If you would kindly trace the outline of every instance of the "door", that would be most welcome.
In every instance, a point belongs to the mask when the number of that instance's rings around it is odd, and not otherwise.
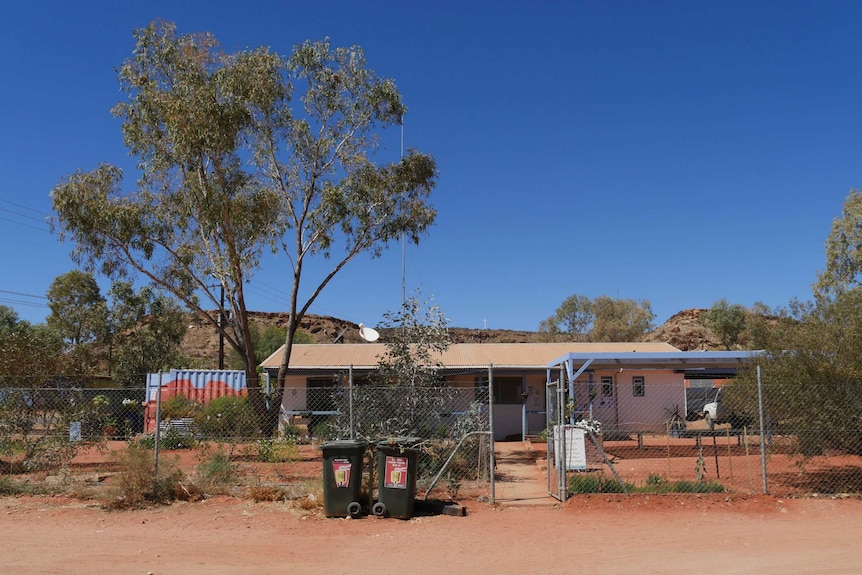
[[[618,426],[617,403],[617,392],[616,379],[612,376],[602,376],[595,397],[593,398],[592,407],[593,418],[599,420],[602,424],[602,428],[604,432],[615,431]]]

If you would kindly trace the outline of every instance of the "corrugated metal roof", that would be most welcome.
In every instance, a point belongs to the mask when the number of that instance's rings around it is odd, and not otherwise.
[[[441,355],[441,363],[447,368],[486,367],[491,364],[499,368],[544,368],[554,359],[570,353],[597,354],[602,353],[611,354],[680,352],[677,348],[663,342],[583,343],[469,343],[453,344]],[[386,353],[386,344],[370,343],[351,344],[297,344],[293,346],[290,362],[290,370],[337,368],[342,369],[352,366],[356,369],[372,369],[377,367],[380,357]],[[262,367],[271,369],[279,367],[283,354],[283,346],[263,362]]]

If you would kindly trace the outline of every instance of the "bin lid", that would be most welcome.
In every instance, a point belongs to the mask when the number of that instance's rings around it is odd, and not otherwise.
[[[364,447],[368,444],[362,441],[356,440],[334,440],[321,444],[321,449],[330,449],[349,448],[359,448]]]

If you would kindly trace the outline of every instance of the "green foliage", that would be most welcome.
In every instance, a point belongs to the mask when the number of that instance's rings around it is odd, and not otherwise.
[[[608,477],[602,473],[597,473],[591,472],[574,474],[569,481],[568,491],[572,494],[603,493],[624,493],[625,489],[614,478]],[[626,484],[627,489],[632,490],[633,486]]]
[[[593,303],[587,296],[575,294],[566,298],[554,314],[542,322],[539,327],[539,331],[550,334],[565,333],[586,337],[593,322],[594,318]]]
[[[111,508],[118,509],[138,507],[151,503],[163,503],[175,500],[198,500],[202,495],[195,485],[191,482],[179,468],[176,461],[171,461],[166,458],[160,458],[158,475],[155,474],[153,455],[152,451],[140,445],[132,443],[125,450],[117,452],[113,455],[120,471],[114,476],[106,505]]]
[[[111,359],[114,382],[124,387],[136,387],[145,385],[145,374],[165,370],[177,365],[189,365],[179,349],[187,328],[187,316],[177,301],[146,286],[135,292],[131,283],[119,281],[113,284],[109,293],[112,299],[109,314],[113,350]]]
[[[428,437],[435,424],[434,417],[443,411],[447,401],[452,397],[453,390],[445,385],[441,372],[440,354],[449,346],[448,322],[438,306],[421,301],[415,295],[405,300],[398,311],[385,313],[381,328],[385,338],[386,353],[379,358],[378,368],[371,385],[354,386],[353,405],[356,438],[375,440],[385,437],[408,436]],[[332,398],[340,414],[331,422],[338,437],[348,437],[350,429],[348,396],[336,390]]]
[[[7,334],[12,332],[15,327],[19,324],[20,320],[16,311],[12,308],[4,305],[0,305],[0,334]]]
[[[42,493],[42,490],[25,481],[17,481],[6,475],[0,475],[0,496],[31,495]]]
[[[820,454],[826,449],[836,449],[862,455],[862,363],[862,288],[856,287],[814,302],[793,301],[788,308],[780,311],[780,330],[772,330],[765,354],[759,361],[762,368],[762,386],[766,426],[771,431],[796,436],[805,455]],[[734,384],[728,388],[724,399],[734,410],[754,414],[758,413],[757,383],[756,372],[752,369],[741,373]]]
[[[59,276],[53,281],[47,293],[49,307],[51,311],[46,320],[48,327],[52,329],[66,341],[73,350],[76,346],[95,343],[100,336],[104,336],[107,324],[107,310],[106,303],[92,274],[79,270],[75,270]]]
[[[202,484],[209,487],[224,486],[231,484],[237,478],[237,470],[236,465],[232,463],[229,456],[224,452],[219,450],[211,454],[197,466],[198,477]]]
[[[672,493],[722,493],[726,492],[725,487],[719,483],[713,480],[709,481],[705,481],[701,479],[694,481],[685,480],[669,481],[657,474],[651,473],[648,477],[643,487],[637,489],[638,492],[645,493],[657,493],[661,494]]]
[[[268,325],[263,326],[253,321],[249,326],[249,331],[254,350],[256,365],[260,364],[277,350],[284,345],[287,330],[279,327]],[[230,350],[228,354],[228,364],[231,369],[243,369],[243,360],[235,350]],[[300,329],[294,335],[293,342],[303,344],[314,343],[310,333]]]
[[[238,440],[244,438],[258,437],[259,433],[255,416],[247,397],[242,397],[231,395],[227,395],[215,399],[206,404],[202,412],[196,416],[196,429],[205,437],[209,439],[230,440]]]
[[[98,412],[93,404],[85,400],[79,389],[58,386],[54,388],[35,387],[21,388],[9,388],[0,390],[0,453],[21,457],[21,465],[28,470],[58,469],[68,464],[80,448],[97,443],[102,440],[98,425],[90,423],[100,421]],[[80,442],[70,439],[70,426],[71,422],[79,422],[85,435]]]
[[[615,299],[608,296],[600,296],[593,301],[593,306],[595,317],[592,331],[590,335],[591,341],[604,342],[617,342],[638,341],[648,332],[652,329],[652,322],[654,318],[650,303],[645,300],[637,301],[629,299]]]
[[[815,286],[818,296],[827,298],[831,296],[860,285],[860,277],[862,277],[862,221],[862,191],[855,189],[851,189],[843,204],[841,216],[833,220],[831,231],[826,243],[826,269],[821,273]]]
[[[300,460],[300,454],[295,439],[291,438],[283,439],[270,438],[257,440],[258,450],[258,459],[263,462],[272,463],[281,463],[294,462]]]
[[[704,314],[705,325],[718,335],[725,349],[729,350],[739,343],[741,334],[745,331],[747,315],[744,306],[737,304],[730,304],[727,299],[721,299],[713,304],[711,308]]]
[[[598,297],[591,301],[588,297],[576,294],[568,297],[552,316],[540,322],[539,330],[553,339],[556,334],[564,333],[576,335],[578,339],[585,339],[598,342],[637,341],[652,328],[653,315],[650,304],[647,300],[639,301],[627,299],[616,299],[605,296]]]
[[[259,266],[262,253],[283,251],[292,275],[289,322],[281,384],[299,322],[317,296],[344,265],[363,252],[377,258],[390,243],[404,237],[417,244],[437,217],[428,200],[438,174],[433,157],[411,149],[397,162],[380,165],[373,162],[382,131],[399,126],[406,110],[393,80],[378,77],[367,65],[361,47],[335,48],[328,41],[300,43],[286,58],[263,47],[226,54],[211,34],[178,34],[174,24],[158,21],[135,31],[136,45],[132,55],[118,70],[119,85],[127,98],[112,110],[121,119],[125,144],[137,159],[140,178],[131,193],[124,188],[122,170],[107,164],[68,175],[51,192],[61,238],[72,240],[74,261],[114,278],[135,272],[176,297],[221,334],[243,360],[249,382],[250,398],[263,427],[273,422],[258,386],[253,385],[256,365],[243,289]],[[300,285],[306,258],[333,259],[331,271],[312,289]],[[269,404],[277,411],[281,398],[277,394]],[[302,304],[300,294],[311,294]]]
[[[183,432],[175,427],[167,426],[165,430],[159,434],[159,446],[161,450],[171,450],[188,449],[194,447],[195,443],[195,438],[189,434]],[[155,434],[147,434],[139,438],[135,443],[142,448],[151,450],[155,448]]]
[[[199,402],[192,400],[181,394],[177,394],[166,401],[163,401],[160,407],[160,415],[163,420],[182,418],[193,418],[203,411],[203,405]]]

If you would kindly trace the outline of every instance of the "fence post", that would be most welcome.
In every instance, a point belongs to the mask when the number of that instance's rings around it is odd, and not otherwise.
[[[488,369],[488,383],[489,405],[489,414],[488,418],[489,424],[489,440],[490,450],[489,459],[490,471],[489,475],[490,479],[490,503],[495,504],[495,456],[494,451],[495,447],[494,440],[494,417],[493,419],[494,405],[493,378],[493,364],[489,364]]]
[[[762,473],[763,493],[768,494],[767,472],[766,465],[765,437],[764,414],[762,387],[761,366],[757,364],[757,379],[758,393],[759,413],[761,460]]]
[[[154,493],[157,489],[158,481],[159,453],[160,441],[161,402],[162,380],[162,372],[159,370],[159,378],[156,401],[155,427],[154,442],[154,475],[153,479]]]
[[[348,383],[349,405],[350,436],[351,441],[355,439],[355,432],[354,409],[353,400],[354,402],[353,389],[353,366],[352,363],[349,367],[348,376],[349,380]]]

